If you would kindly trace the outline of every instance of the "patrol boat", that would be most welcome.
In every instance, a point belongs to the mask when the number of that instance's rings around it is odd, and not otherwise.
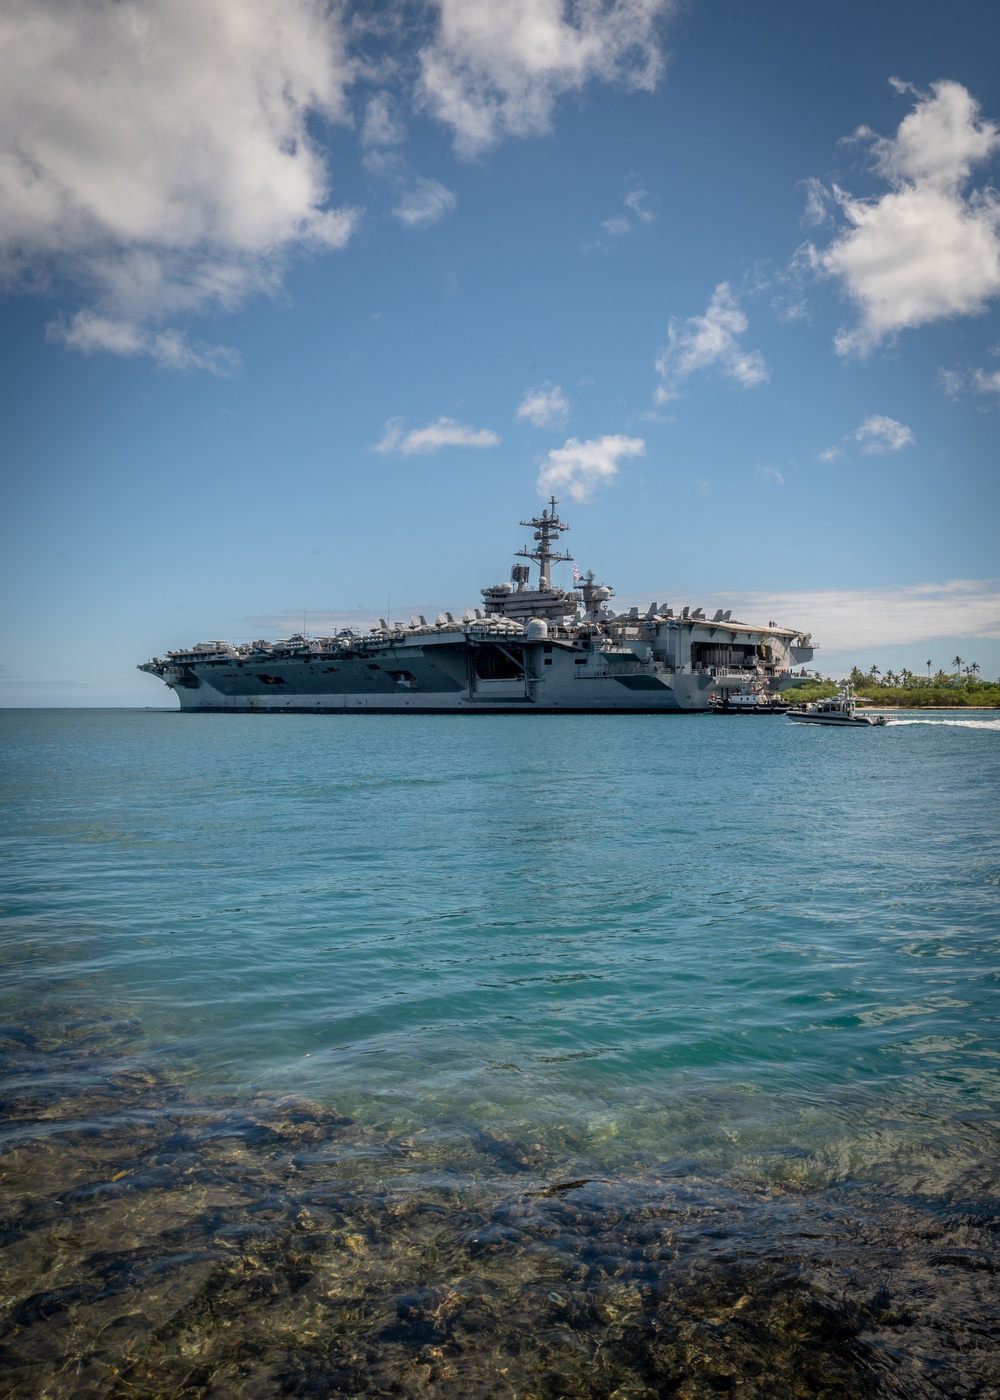
[[[864,727],[885,726],[888,722],[885,715],[856,714],[857,697],[850,686],[846,686],[834,697],[820,700],[814,703],[789,709],[787,715],[791,721],[845,727],[857,726]]]
[[[330,636],[309,637],[302,632],[280,641],[261,640],[239,645],[213,640],[150,659],[138,668],[159,678],[174,692],[183,711],[429,713],[708,712],[712,696],[738,692],[751,679],[773,693],[791,683],[791,667],[813,659],[812,638],[796,629],[734,621],[730,609],[707,617],[702,607],[675,609],[653,602],[641,616],[638,606],[616,613],[611,604],[615,589],[575,570],[572,592],[552,585],[552,565],[573,560],[558,547],[569,526],[558,517],[554,496],[540,514],[520,522],[533,531],[533,543],[516,552],[510,580],[482,589],[482,604],[457,619],[450,613],[411,618],[408,624],[382,619],[366,632],[348,628]],[[531,586],[531,563],[539,568],[535,587]]]

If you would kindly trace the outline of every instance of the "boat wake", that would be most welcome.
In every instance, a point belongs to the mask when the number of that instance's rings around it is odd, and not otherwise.
[[[929,718],[896,718],[889,715],[887,723],[891,726],[923,725],[946,726],[975,729],[1000,731],[1000,718],[984,720],[975,719]]]

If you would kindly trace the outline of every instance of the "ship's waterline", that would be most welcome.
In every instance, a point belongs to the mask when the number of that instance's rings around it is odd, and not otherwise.
[[[450,712],[662,713],[709,710],[713,694],[723,698],[752,682],[773,692],[790,682],[791,668],[813,658],[812,638],[791,628],[737,622],[721,608],[708,620],[701,609],[650,606],[642,618],[637,607],[617,615],[608,604],[615,590],[596,581],[592,572],[578,578],[575,592],[552,586],[551,564],[573,558],[557,549],[560,535],[570,528],[557,515],[555,497],[548,509],[522,523],[533,530],[534,544],[517,553],[538,565],[537,587],[531,589],[529,565],[514,565],[511,582],[482,589],[484,608],[468,611],[460,622],[447,613],[430,623],[422,616],[405,625],[381,619],[378,627],[361,636],[349,630],[332,637],[307,638],[303,633],[277,643],[262,641],[236,646],[218,640],[149,660],[138,668],[162,679],[176,694],[182,709],[305,712],[441,713]]]

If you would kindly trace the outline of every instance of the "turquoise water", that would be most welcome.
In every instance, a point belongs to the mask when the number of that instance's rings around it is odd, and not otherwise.
[[[3,1021],[56,1058],[13,1069],[7,1090],[45,1079],[84,1097],[112,1059],[142,1065],[197,1105],[301,1101],[352,1120],[366,1147],[399,1141],[426,1165],[399,1189],[424,1190],[445,1171],[475,1188],[482,1142],[507,1143],[523,1169],[620,1181],[685,1173],[754,1190],[820,1191],[861,1185],[887,1202],[996,1194],[1000,1059],[997,1035],[1000,721],[994,712],[899,716],[883,729],[843,732],[762,719],[691,716],[263,717],[120,711],[0,712],[4,801],[2,887]],[[58,1042],[61,1025],[91,1048],[68,1063]],[[59,1120],[77,1129],[97,1111],[85,1105]],[[16,1112],[18,1143],[35,1120]]]
[[[866,1169],[907,1144],[910,1158],[942,1128],[955,1139],[956,1162],[979,1149],[978,1113],[995,1110],[1000,1093],[996,1027],[1000,723],[995,716],[924,719],[851,734],[715,717],[260,717],[121,712],[23,712],[3,714],[6,814],[3,907],[7,991],[18,1008],[94,1005],[140,1018],[148,1043],[204,1088],[278,1087],[336,1101],[352,1112],[412,1127],[474,1119],[572,1138],[578,1150],[717,1151],[730,1161],[736,1141],[822,1149],[832,1169]]]

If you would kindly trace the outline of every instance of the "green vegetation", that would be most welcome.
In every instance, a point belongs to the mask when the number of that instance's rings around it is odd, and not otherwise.
[[[833,695],[843,684],[850,683],[860,696],[875,706],[895,706],[911,708],[1000,708],[1000,681],[990,682],[978,679],[980,668],[976,662],[966,664],[961,657],[954,657],[952,664],[955,668],[951,673],[940,670],[931,675],[932,662],[927,662],[927,676],[917,675],[906,669],[897,674],[891,671],[883,673],[874,664],[866,673],[854,666],[849,677],[836,681],[815,676],[800,680],[783,694],[796,703],[806,703]]]

